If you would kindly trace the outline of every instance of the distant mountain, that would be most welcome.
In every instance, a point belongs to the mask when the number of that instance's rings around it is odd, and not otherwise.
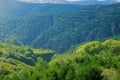
[[[62,4],[64,5],[58,4],[39,4],[25,3],[14,0],[0,0],[0,19],[2,19],[7,18],[5,19],[12,18],[21,17],[31,15],[45,15],[53,13],[58,13],[66,11],[70,11],[80,8],[80,6],[76,5],[66,5]]]
[[[119,3],[118,2],[117,0],[84,0],[86,1],[82,1],[72,2],[72,4],[76,4],[85,5],[106,5],[115,3]]]
[[[115,5],[103,6],[91,6],[79,8],[79,9],[65,12],[49,14],[47,15],[37,15],[26,16],[19,18],[9,20],[1,21],[0,24],[0,30],[1,40],[2,40],[8,43],[15,44],[20,41],[21,42],[25,45],[30,45],[33,47],[38,48],[42,47],[42,48],[55,50],[59,53],[65,52],[67,50],[72,46],[85,42],[90,41],[97,40],[101,40],[116,36],[120,34],[120,10],[120,4],[113,4]]]
[[[81,0],[83,1],[76,0],[78,1],[74,0],[76,1],[72,0],[18,0],[22,2],[36,3],[52,3],[56,4],[54,3],[61,4],[74,4],[87,5],[91,5],[104,4],[104,5],[107,4],[117,3],[119,1],[117,0]]]
[[[80,8],[80,6],[78,6],[78,4],[83,5],[91,5],[95,4],[93,5],[97,4],[95,5],[100,4],[110,4],[115,3],[117,2],[113,0],[101,1],[92,0],[82,1],[74,2],[70,2],[63,0],[38,0],[40,1],[36,0],[36,1],[34,0],[33,1],[34,3],[34,1],[36,2],[37,1],[38,4],[31,3],[27,3],[16,0],[0,0],[0,19],[9,18],[13,18],[25,16],[32,15],[37,15],[35,14],[43,15],[51,13],[58,13],[66,11],[72,11],[72,10]],[[51,4],[49,3],[58,3],[56,4]],[[70,4],[75,4],[73,5],[68,5]],[[43,1],[44,3],[44,4],[42,3]],[[40,4],[41,3],[43,4]]]
[[[48,3],[40,4],[19,2],[15,0],[0,0],[0,80],[105,80],[109,80],[111,79],[116,80],[120,80],[120,21],[120,3],[116,4],[107,3],[104,5],[99,5],[99,3],[94,3],[86,6],[76,5],[80,2],[69,4],[54,4]],[[57,53],[64,53],[62,54],[55,54]],[[105,5],[107,4],[112,4],[110,5]],[[117,39],[119,40],[112,40]],[[43,0],[38,0],[41,1]],[[53,0],[48,0],[51,1]]]
[[[63,0],[18,0],[18,1],[24,2],[37,3],[67,3],[69,1]]]

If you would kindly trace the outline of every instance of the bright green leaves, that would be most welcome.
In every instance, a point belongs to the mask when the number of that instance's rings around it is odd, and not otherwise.
[[[104,42],[102,44],[104,48],[104,50],[105,52],[110,54],[111,53],[113,55],[119,55],[120,53],[120,41],[114,40],[109,39],[111,40],[107,40]]]
[[[51,50],[46,50],[46,51],[39,49],[35,49],[28,47],[17,47],[16,45],[16,49],[14,45],[14,47],[10,48],[10,45],[9,47],[10,49],[5,49],[3,50],[8,51],[6,50],[16,51],[14,55],[11,53],[8,55],[12,54],[12,56],[9,60],[7,59],[5,60],[3,59],[2,58],[0,63],[2,66],[0,71],[2,71],[0,79],[4,80],[8,79],[13,80],[105,80],[103,79],[110,80],[119,80],[120,64],[120,58],[119,54],[120,46],[120,41],[114,40],[110,40],[110,39],[103,42],[96,42],[98,41],[86,43],[85,44],[78,47],[73,51],[73,54],[66,54],[58,55],[60,54],[55,55],[49,63],[48,64],[45,60],[44,62],[44,58],[39,57],[36,59],[35,57],[39,56],[40,54],[44,55],[48,54],[46,53],[47,51],[51,53]],[[20,59],[24,59],[22,58],[28,59],[31,61],[27,63],[31,63],[32,61],[30,60],[37,61],[35,65],[29,66],[25,64],[24,64],[17,59],[15,60],[13,56],[15,56]],[[6,48],[7,48],[7,46],[8,45],[2,44],[0,47],[3,48],[5,47]],[[20,52],[21,52],[20,56],[16,55]],[[4,55],[4,51],[0,54]],[[43,54],[42,53],[38,53],[42,51],[43,51]],[[26,60],[22,62],[25,62],[29,60]],[[49,58],[45,56],[43,56],[46,58]],[[2,61],[6,61],[6,63],[4,62]],[[17,67],[14,66],[18,65],[17,66]]]
[[[120,41],[114,40],[109,39],[109,40],[104,41],[106,42],[90,42],[83,45],[77,48],[78,49],[74,52],[77,54],[81,54],[84,55],[82,54],[93,55],[97,54],[100,55],[107,55],[105,56],[110,55],[119,55],[120,51]]]
[[[84,44],[86,45],[82,45],[82,47],[80,46],[76,51],[76,53],[84,53],[92,55],[97,54],[99,53],[102,48],[100,42],[92,42],[88,43]]]

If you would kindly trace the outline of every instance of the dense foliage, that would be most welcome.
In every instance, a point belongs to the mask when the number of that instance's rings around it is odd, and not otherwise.
[[[5,57],[1,56],[1,64],[0,71],[1,77],[0,75],[1,80],[40,80],[119,80],[120,76],[120,41],[110,39],[103,42],[91,42],[81,45],[74,50],[73,53],[58,55],[59,54],[54,55],[53,59],[49,62],[46,62],[40,58],[38,62],[36,62],[36,65],[32,66],[27,65],[27,63],[23,64],[23,62],[22,61],[14,60],[16,62],[12,62],[12,60],[15,58],[7,58],[3,60],[3,58]],[[7,52],[10,50],[5,49],[4,52],[5,54],[5,50]],[[21,67],[20,69],[17,67]],[[14,51],[10,51],[13,52],[14,54]],[[19,63],[19,64],[16,63],[20,62]],[[17,50],[17,45],[16,48]],[[20,48],[19,50],[21,50]],[[25,52],[27,52],[26,50]],[[28,53],[30,53],[29,51]],[[23,55],[22,53],[21,55]],[[20,56],[20,53],[19,54]]]
[[[34,49],[28,46],[23,47],[21,46],[9,45],[4,43],[0,43],[0,74],[2,78],[2,75],[7,75],[12,73],[15,72],[23,70],[23,69],[32,68],[32,66],[35,66],[38,61],[39,61],[41,64],[44,59],[44,63],[48,61],[50,61],[51,57],[54,55],[54,51],[48,50],[38,49]]]
[[[0,60],[0,80],[119,80],[120,78],[120,40],[119,42],[120,36],[120,4],[116,4],[105,6],[82,6],[74,5],[44,4],[38,5],[40,4],[32,4],[16,2],[15,0],[9,0],[8,1],[3,0],[3,4],[0,3]],[[8,3],[14,1],[6,6],[3,5]],[[56,54],[58,53],[62,53],[65,52],[64,54]],[[11,4],[14,2],[16,5]],[[87,42],[91,40],[93,42]]]

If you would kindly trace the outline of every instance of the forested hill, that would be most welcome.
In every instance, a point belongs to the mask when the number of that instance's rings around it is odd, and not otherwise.
[[[16,0],[0,0],[0,80],[120,80],[120,3],[116,4],[106,5],[91,5],[83,6],[74,4],[40,4],[28,3],[20,2]],[[47,1],[60,1],[58,0],[44,0]],[[97,0],[90,0],[91,3]],[[110,0],[112,2],[117,1],[115,0]],[[67,2],[66,0],[62,0],[63,2]],[[106,0],[105,3],[109,0]]]
[[[96,41],[92,42],[89,42],[82,45],[80,45],[74,49],[72,53],[66,54],[55,54],[50,62],[48,62],[44,61],[40,56],[38,57],[36,62],[35,54],[36,55],[38,54],[41,55],[47,54],[52,51],[49,50],[35,49],[28,47],[12,46],[7,44],[1,43],[0,44],[0,79],[3,80],[119,80],[120,78],[120,41],[110,39],[103,42]],[[36,65],[30,65],[34,60],[35,64]]]
[[[68,11],[64,11],[65,8],[59,10],[64,12],[62,12],[58,14],[53,12],[52,14],[44,15],[34,14],[36,15],[29,15],[19,18],[12,19],[10,20],[0,21],[0,37],[2,41],[13,44],[17,44],[21,45],[22,42],[25,45],[29,45],[36,48],[40,48],[41,47],[47,49],[47,48],[50,49],[57,51],[59,53],[65,52],[67,50],[72,46],[78,44],[89,41],[106,39],[110,37],[118,36],[120,33],[120,4],[112,4],[114,5],[103,6],[97,5],[99,6],[90,6],[81,8],[74,10],[68,9]],[[50,8],[51,10],[54,8]],[[58,6],[60,5],[55,5]]]
[[[54,51],[50,50],[39,49],[35,49],[28,46],[17,46],[4,43],[1,43],[0,41],[0,80],[3,80],[3,76],[6,76],[7,78],[7,75],[15,72],[18,72],[24,69],[33,69],[31,68],[37,64],[44,64],[50,61],[52,57],[55,53]],[[15,77],[14,80],[16,80]]]

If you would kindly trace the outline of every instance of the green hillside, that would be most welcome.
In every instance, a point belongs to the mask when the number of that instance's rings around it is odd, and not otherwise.
[[[51,61],[47,63],[40,58],[36,65],[32,66],[29,65],[19,60],[7,56],[7,52],[9,52],[8,48],[3,49],[1,48],[1,57],[0,64],[1,62],[0,69],[1,69],[0,72],[1,76],[0,77],[1,80],[38,80],[73,80],[119,80],[120,76],[120,41],[110,39],[103,42],[93,41],[95,42],[89,42],[79,46],[80,47],[75,47],[77,48],[73,50],[73,53],[65,54],[61,54],[63,55],[58,54],[54,55],[54,56]],[[47,53],[52,51],[46,50],[38,50],[34,49],[36,50],[31,50],[36,54],[38,54],[38,52],[43,53]],[[29,54],[32,52],[28,52],[28,47],[24,47],[19,47],[19,49],[18,54],[21,50],[20,48],[23,50],[25,49],[25,54],[27,53]],[[13,52],[14,54],[14,50],[17,51],[18,47],[19,46],[12,46],[12,48],[15,47],[13,51],[13,49],[11,49],[11,53]],[[17,58],[23,56],[23,51],[19,56],[18,55],[16,52]],[[0,44],[3,46],[0,46],[1,47],[7,45],[8,46],[7,44]],[[4,58],[4,57],[9,57],[5,59]],[[24,56],[25,58],[26,56],[24,55]],[[30,56],[29,59],[31,58]]]
[[[31,68],[33,68],[31,67],[36,65],[36,63],[38,63],[42,64],[43,61],[44,63],[51,60],[51,58],[54,54],[55,52],[50,50],[36,49],[32,48],[28,46],[19,46],[11,45],[4,43],[0,43],[0,76],[5,75],[11,74],[11,73],[23,70],[24,69]]]
[[[34,15],[28,16],[30,15],[23,17],[14,19],[14,20],[1,21],[0,28],[0,30],[1,40],[8,43],[15,44],[18,42],[22,43],[25,45],[29,45],[36,48],[41,48],[54,50],[58,52],[58,53],[62,53],[66,51],[72,46],[89,41],[99,40],[103,40],[111,37],[118,36],[120,33],[120,9],[120,4],[113,4],[115,5],[101,6],[88,6],[74,10],[66,12],[67,11],[58,14],[54,13],[46,15]]]
[[[16,0],[0,0],[0,80],[120,80],[120,3],[116,4],[108,5],[93,5],[85,6],[69,4],[40,4],[28,3],[20,2]],[[92,4],[97,4],[96,2]]]

